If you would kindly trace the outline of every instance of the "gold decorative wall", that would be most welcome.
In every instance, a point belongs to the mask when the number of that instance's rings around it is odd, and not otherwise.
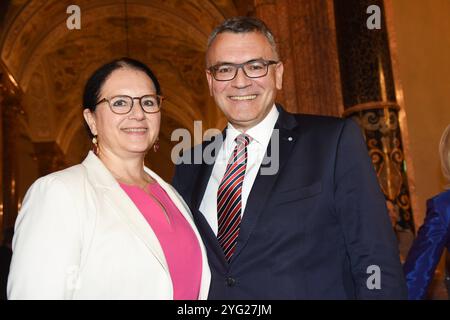
[[[360,126],[365,137],[369,153],[376,171],[381,188],[386,198],[387,205],[395,229],[399,232],[414,231],[414,224],[412,216],[412,209],[408,185],[407,170],[401,132],[399,124],[399,113],[400,107],[397,103],[386,24],[384,14],[384,2],[380,0],[335,0],[335,9],[342,92],[344,103],[344,116],[353,118]],[[367,25],[368,15],[366,10],[371,4],[380,7],[380,29],[369,29]]]
[[[30,184],[42,175],[81,162],[90,147],[90,142],[84,128],[82,114],[82,93],[85,82],[92,72],[101,65],[114,59],[127,56],[143,61],[153,69],[161,83],[163,94],[166,98],[163,103],[159,153],[150,152],[146,164],[170,181],[172,174],[171,148],[178,142],[171,141],[171,133],[178,128],[187,128],[192,133],[192,142],[200,143],[202,136],[193,137],[194,121],[201,120],[203,132],[211,127],[222,128],[227,123],[210,96],[206,81],[204,60],[207,38],[214,27],[228,17],[251,9],[252,1],[240,1],[237,6],[233,0],[126,0],[80,0],[76,2],[80,9],[81,22],[80,29],[69,30],[66,23],[69,16],[66,9],[74,2],[66,0],[35,0],[31,1],[11,0],[0,3],[0,58],[3,67],[0,100],[2,115],[2,179],[4,227],[13,223],[22,199]],[[13,94],[4,88],[9,74],[15,81],[18,89]]]

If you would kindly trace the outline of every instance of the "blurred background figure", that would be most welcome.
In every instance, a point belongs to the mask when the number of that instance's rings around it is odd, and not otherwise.
[[[404,266],[404,270],[407,281],[409,299],[425,299],[427,296],[427,292],[434,275],[437,266],[441,258],[445,248],[447,248],[446,253],[448,259],[448,250],[450,247],[450,143],[450,125],[448,125],[442,135],[439,146],[439,151],[441,162],[442,172],[447,182],[446,190],[427,201],[427,210],[425,219],[409,252]],[[448,266],[447,264],[447,275],[446,280],[448,289]]]

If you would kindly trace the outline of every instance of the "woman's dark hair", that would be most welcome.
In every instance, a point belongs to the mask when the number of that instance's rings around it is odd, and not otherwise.
[[[103,86],[108,77],[116,70],[123,68],[127,68],[144,72],[152,81],[155,87],[157,95],[161,95],[160,85],[156,77],[149,67],[143,63],[134,59],[124,57],[108,63],[102,66],[95,71],[88,80],[85,86],[83,96],[83,109],[87,108],[93,112],[96,108],[96,105],[100,98],[100,93]]]

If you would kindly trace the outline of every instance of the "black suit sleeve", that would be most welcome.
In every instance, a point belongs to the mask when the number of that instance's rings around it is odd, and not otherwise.
[[[384,196],[381,191],[359,127],[351,120],[346,120],[342,129],[337,147],[334,177],[336,211],[343,231],[348,255],[350,261],[353,279],[356,290],[355,294],[358,299],[407,299],[406,286],[400,262],[397,242],[388,215]]]
[[[188,170],[187,165],[184,164],[180,164],[175,166],[175,172],[172,181],[172,185],[183,198],[185,201],[189,206],[191,205],[190,200],[190,192],[187,191],[190,189],[190,170]]]
[[[175,171],[174,175],[172,179],[172,186],[177,190],[180,195],[182,194],[181,190],[183,189],[183,185],[181,177],[182,175],[182,170],[181,166],[183,165],[176,165],[175,167]]]
[[[186,203],[191,207],[192,203],[191,204],[192,191],[196,177],[197,172],[200,166],[191,163],[191,159],[193,159],[194,153],[194,148],[189,150],[185,151],[180,156],[180,164],[176,165],[174,175],[172,179],[172,185],[183,198]],[[184,155],[186,155],[186,159],[183,160]]]

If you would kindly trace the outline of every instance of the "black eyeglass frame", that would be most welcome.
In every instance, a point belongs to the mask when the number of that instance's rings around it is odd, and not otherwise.
[[[236,78],[239,69],[242,69],[246,77],[254,79],[257,78],[265,77],[268,73],[269,67],[271,65],[277,64],[281,61],[270,60],[258,59],[253,59],[240,64],[228,63],[222,63],[212,66],[208,67],[207,69],[216,81],[231,81]],[[249,76],[245,70],[244,66],[254,62],[262,62],[263,64],[266,68],[266,70],[264,74],[259,76]],[[233,77],[225,80],[216,78],[216,72],[219,66],[225,66],[227,65],[233,66],[237,69],[235,69],[235,73]]]
[[[131,111],[134,106],[134,100],[137,99],[139,100],[139,105],[143,111],[144,113],[151,114],[160,112],[162,103],[165,98],[164,96],[155,94],[149,94],[139,97],[133,97],[126,95],[120,95],[114,96],[108,99],[104,98],[97,102],[95,105],[96,106],[101,103],[106,102],[107,102],[110,109],[113,113],[122,115],[127,114]],[[123,112],[117,113],[119,112],[114,111],[114,109],[111,105],[110,101],[118,97],[123,97],[130,98],[132,102],[131,106],[127,112]],[[157,105],[159,108],[155,111],[150,112],[146,111],[142,105],[142,99],[146,97],[156,97],[159,102]]]

